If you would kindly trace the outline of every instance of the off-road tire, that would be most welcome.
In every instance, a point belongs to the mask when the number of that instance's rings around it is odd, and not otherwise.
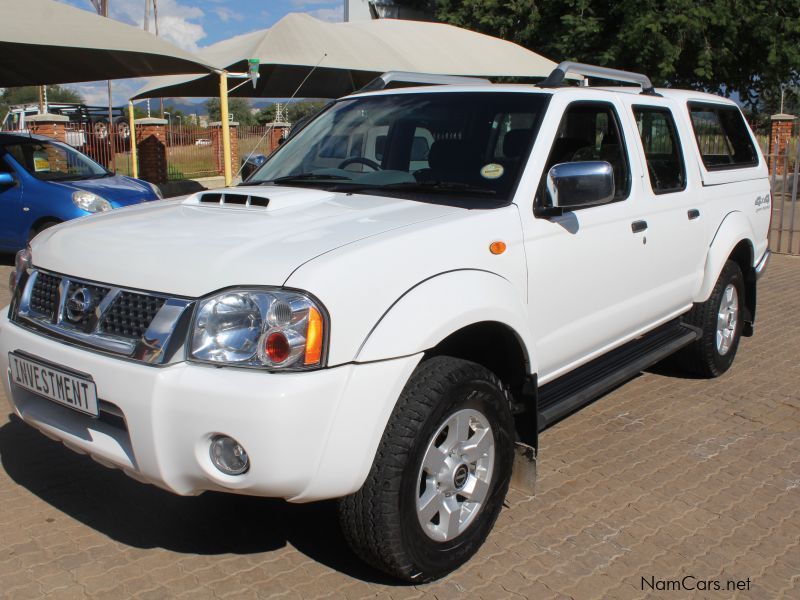
[[[720,376],[728,370],[732,364],[736,354],[741,336],[742,328],[743,303],[745,296],[744,279],[740,268],[737,263],[728,259],[707,301],[695,304],[691,310],[684,316],[683,321],[702,330],[701,337],[682,350],[677,357],[679,365],[688,372],[701,377],[712,378]],[[717,319],[724,292],[731,283],[736,289],[739,305],[738,316],[733,341],[727,353],[721,355],[717,347]]]
[[[415,582],[425,582],[441,577],[465,563],[481,546],[497,519],[507,492],[513,463],[514,424],[509,408],[509,396],[500,380],[481,365],[456,358],[440,356],[431,358],[418,366],[403,391],[386,427],[370,472],[362,488],[339,502],[340,523],[345,537],[356,554],[367,563],[399,579]],[[494,464],[486,500],[468,527],[453,540],[438,543],[426,534],[417,516],[416,501],[419,488],[419,475],[423,457],[431,438],[448,417],[465,408],[477,410],[488,419],[495,439]]]

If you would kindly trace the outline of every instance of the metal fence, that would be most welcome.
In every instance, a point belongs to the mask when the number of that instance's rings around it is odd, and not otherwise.
[[[168,180],[173,181],[222,175],[223,171],[221,155],[216,157],[215,137],[219,132],[211,129],[197,126],[179,124],[168,127],[166,131],[166,155]],[[242,161],[252,154],[268,155],[272,151],[271,132],[273,128],[269,125],[237,128],[239,164],[233,165],[234,174],[238,172]]]
[[[248,156],[262,154],[260,155],[268,156],[274,148],[274,144],[272,140],[272,135],[274,128],[271,124],[261,126],[241,127],[239,131],[239,154],[241,160],[245,160]]]
[[[131,173],[130,152],[130,131],[127,124],[118,124],[113,131],[109,130],[106,123],[82,124],[68,123],[65,140],[67,144],[92,158],[96,162],[113,172],[127,175]]]
[[[770,166],[770,179],[772,194],[772,216],[769,235],[771,251],[778,253],[800,255],[800,207],[798,207],[798,188],[800,184],[800,144],[796,138],[787,145],[786,152],[779,154],[768,154],[767,159]]]
[[[214,176],[218,175],[220,170],[215,160],[211,129],[196,126],[179,124],[180,125],[168,127],[166,131],[166,149],[167,171],[168,180],[172,181]]]

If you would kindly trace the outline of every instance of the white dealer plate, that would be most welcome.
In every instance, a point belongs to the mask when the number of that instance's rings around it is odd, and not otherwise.
[[[98,417],[98,403],[95,383],[89,378],[46,364],[22,356],[9,351],[9,363],[11,380],[18,386],[58,403],[87,414]]]

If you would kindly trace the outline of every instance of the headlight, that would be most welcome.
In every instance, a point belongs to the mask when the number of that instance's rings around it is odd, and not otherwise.
[[[162,193],[159,187],[155,184],[148,182],[147,182],[151,189],[158,199],[162,199],[164,198]]]
[[[75,206],[90,213],[105,212],[111,210],[112,208],[111,204],[103,198],[91,192],[79,190],[72,193],[72,199]]]
[[[26,249],[18,251],[15,257],[15,270],[9,275],[9,288],[12,296],[13,296],[22,277],[32,265],[32,257],[30,247],[24,248]]]
[[[303,370],[322,366],[327,323],[324,309],[305,293],[276,289],[233,289],[200,301],[195,312],[190,343],[190,359],[215,364],[266,368],[278,370]]]

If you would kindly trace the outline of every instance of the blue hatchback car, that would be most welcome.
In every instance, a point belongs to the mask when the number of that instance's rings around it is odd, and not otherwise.
[[[161,195],[157,187],[144,181],[111,173],[88,157],[68,145],[45,137],[23,134],[0,133],[0,252],[12,252],[23,248],[40,231],[64,221],[133,204],[159,199]]]

